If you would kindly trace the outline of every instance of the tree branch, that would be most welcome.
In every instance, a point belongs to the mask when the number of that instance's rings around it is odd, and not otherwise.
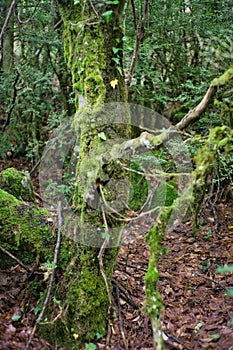
[[[8,251],[1,246],[0,247],[0,251],[1,251],[5,254],[9,256],[10,258],[14,260],[24,269],[29,273],[31,272],[29,268],[25,265],[16,257]]]
[[[195,122],[200,119],[200,118],[203,114],[212,100],[219,87],[224,85],[230,81],[233,77],[233,66],[231,66],[226,72],[218,78],[215,78],[211,83],[205,95],[201,101],[194,109],[189,111],[180,122],[176,124],[176,129],[179,131],[186,129],[189,125],[194,123]]]
[[[129,72],[126,78],[126,84],[127,94],[129,91],[130,85],[132,80],[132,76],[135,68],[138,55],[139,51],[139,47],[144,34],[145,25],[145,21],[147,16],[149,5],[149,0],[145,0],[144,12],[138,30],[137,27],[135,31],[136,33],[136,42],[132,58],[130,67]],[[133,14],[133,18],[134,26],[136,26],[136,15],[134,6],[134,2],[132,0]]]
[[[133,21],[135,32],[136,34],[137,32],[137,19],[135,5],[134,0],[131,0],[132,11],[133,17]]]
[[[3,37],[6,31],[10,20],[15,8],[17,4],[18,0],[13,0],[11,4],[6,18],[0,34],[0,48],[1,50],[2,46]]]
[[[13,86],[13,95],[12,100],[10,104],[10,108],[8,114],[7,113],[7,118],[3,126],[2,127],[2,131],[4,132],[6,128],[10,123],[12,113],[14,109],[17,96],[17,84],[20,77],[20,74],[18,70]]]

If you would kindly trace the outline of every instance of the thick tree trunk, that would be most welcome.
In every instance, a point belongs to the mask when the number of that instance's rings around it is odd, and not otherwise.
[[[71,349],[94,339],[97,333],[104,334],[107,325],[111,284],[111,278],[118,251],[116,237],[111,237],[105,241],[108,228],[117,236],[121,229],[112,215],[108,215],[103,194],[109,203],[117,189],[107,185],[110,180],[117,182],[125,179],[125,171],[119,167],[114,159],[109,159],[101,163],[99,159],[103,153],[108,152],[105,143],[114,144],[114,139],[125,138],[129,135],[129,128],[125,125],[111,123],[112,118],[105,112],[101,112],[105,103],[112,102],[124,102],[126,98],[126,91],[123,74],[122,61],[122,38],[123,34],[120,28],[121,16],[126,0],[121,0],[115,5],[103,5],[103,1],[81,1],[74,5],[74,0],[66,1],[58,0],[64,23],[64,34],[65,54],[68,65],[71,72],[76,99],[76,112],[73,125],[80,138],[80,153],[77,166],[76,185],[74,200],[74,205],[78,223],[69,224],[64,228],[76,243],[71,243],[70,260],[66,275],[62,280],[62,284],[59,288],[61,299],[66,295],[67,300],[63,319],[64,329],[57,324],[57,337],[63,338],[61,343]],[[80,94],[85,98],[86,102],[84,108],[79,106],[78,98]],[[90,199],[93,190],[100,197],[94,202],[95,198]],[[104,252],[103,257],[103,268],[101,268],[100,251]],[[103,250],[103,244],[108,247]],[[115,243],[111,244],[115,238]]]

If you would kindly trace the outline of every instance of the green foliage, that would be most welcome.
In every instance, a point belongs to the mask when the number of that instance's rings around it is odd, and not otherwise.
[[[220,274],[226,273],[233,272],[233,264],[229,264],[231,265],[221,266],[220,265],[217,269],[217,273],[222,273]]]
[[[136,211],[140,209],[142,205],[145,201],[147,197],[148,191],[148,184],[143,173],[138,163],[131,163],[131,169],[133,170],[131,173],[131,179],[130,177],[131,183],[132,192],[131,196],[130,207],[131,209]]]
[[[132,210],[136,211],[140,209],[143,204],[147,200],[148,192],[151,186],[155,186],[155,184],[151,185],[150,172],[154,170],[154,175],[158,172],[158,183],[161,181],[153,197],[152,202],[152,207],[161,205],[170,206],[178,195],[177,188],[177,184],[173,181],[166,181],[166,175],[167,175],[174,170],[174,165],[173,161],[170,156],[166,150],[162,149],[158,151],[149,152],[134,156],[132,160],[131,167],[131,199],[129,205]]]
[[[175,0],[159,0],[151,6],[145,33],[140,49],[137,64],[135,70],[129,97],[131,100],[154,109],[171,117],[173,122],[177,122],[200,101],[212,79],[220,72],[224,72],[232,63],[233,46],[231,30],[233,15],[230,2],[222,2],[198,0],[193,0],[191,4]],[[126,34],[124,40],[125,45],[124,49],[126,72],[129,68],[136,38],[132,22],[132,14],[128,14],[126,21]],[[211,118],[206,117],[205,123],[202,127],[207,135],[208,127],[219,125],[218,113],[214,112]],[[136,9],[140,12],[142,6],[141,1],[135,0]]]
[[[86,343],[85,346],[85,350],[96,350],[97,348],[95,344],[93,343]]]
[[[17,7],[22,23],[16,22],[14,29],[14,65],[11,71],[0,69],[0,79],[1,95],[0,97],[2,118],[0,118],[0,122],[4,128],[4,134],[0,136],[0,157],[5,155],[7,151],[16,154],[25,155],[30,159],[37,159],[40,157],[48,131],[47,126],[47,121],[50,117],[49,127],[56,127],[55,119],[55,115],[59,116],[71,112],[72,108],[69,96],[70,90],[70,79],[66,69],[63,54],[63,47],[60,30],[54,30],[54,26],[59,19],[58,11],[54,2],[52,5],[47,2],[43,1],[40,4],[40,10],[34,11],[36,4],[32,3],[25,7],[25,3],[19,3]],[[30,20],[32,16],[34,20]]]
[[[228,264],[230,265],[223,266],[219,266],[217,269],[217,273],[222,273],[220,274],[229,273],[233,273],[233,264]],[[226,295],[230,297],[233,297],[233,288],[228,288],[226,292]],[[233,316],[231,319],[231,326],[233,326]]]

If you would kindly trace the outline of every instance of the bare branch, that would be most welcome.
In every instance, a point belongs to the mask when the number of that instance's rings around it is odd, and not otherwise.
[[[32,14],[27,20],[23,21],[22,21],[20,17],[20,11],[17,15],[17,20],[20,25],[26,24],[31,21],[35,14],[40,3],[40,0],[38,0],[36,5],[35,6]]]
[[[10,106],[11,106],[7,115],[7,118],[3,126],[2,127],[2,131],[4,132],[6,128],[10,123],[12,113],[14,109],[17,96],[18,89],[17,88],[17,84],[20,77],[20,75],[19,70],[16,75],[15,80],[13,86],[13,95],[12,100],[10,104]]]
[[[129,91],[130,85],[132,80],[132,76],[135,68],[138,55],[139,51],[140,44],[142,39],[144,35],[145,25],[146,18],[148,13],[149,4],[149,0],[145,0],[144,11],[143,16],[140,23],[139,28],[136,29],[136,42],[132,58],[130,67],[129,72],[126,78],[126,84],[127,94]],[[136,12],[135,14],[133,13],[133,17],[137,16],[136,15]],[[136,24],[137,23],[134,23],[134,27]],[[134,5],[133,1],[132,2]]]
[[[104,252],[108,245],[108,239],[106,238],[103,243],[100,249],[98,256],[100,271],[104,280],[108,296],[110,305],[110,309],[112,307],[113,303],[113,298],[110,289],[108,280],[104,269],[103,260],[103,256]],[[103,205],[102,207],[102,215],[105,227],[105,230],[106,236],[110,234],[109,233],[107,221]]]
[[[19,0],[13,0],[8,11],[8,13],[2,28],[0,35],[0,48],[1,50],[2,46],[3,37],[6,31],[11,18],[18,1]]]
[[[29,273],[31,272],[29,268],[21,262],[18,258],[13,255],[8,251],[1,246],[0,245],[0,250],[5,254],[9,256],[10,258],[14,260],[24,269]]]
[[[135,32],[136,34],[137,32],[137,19],[135,5],[134,0],[131,0],[132,11],[133,15],[133,21]]]

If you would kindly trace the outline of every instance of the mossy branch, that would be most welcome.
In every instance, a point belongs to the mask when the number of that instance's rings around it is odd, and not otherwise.
[[[205,95],[201,101],[194,109],[189,111],[180,122],[176,124],[176,129],[180,131],[186,129],[187,127],[195,122],[200,119],[200,118],[203,114],[212,100],[219,87],[220,87],[228,83],[233,77],[233,66],[231,66],[225,73],[218,78],[215,78],[211,83]]]

